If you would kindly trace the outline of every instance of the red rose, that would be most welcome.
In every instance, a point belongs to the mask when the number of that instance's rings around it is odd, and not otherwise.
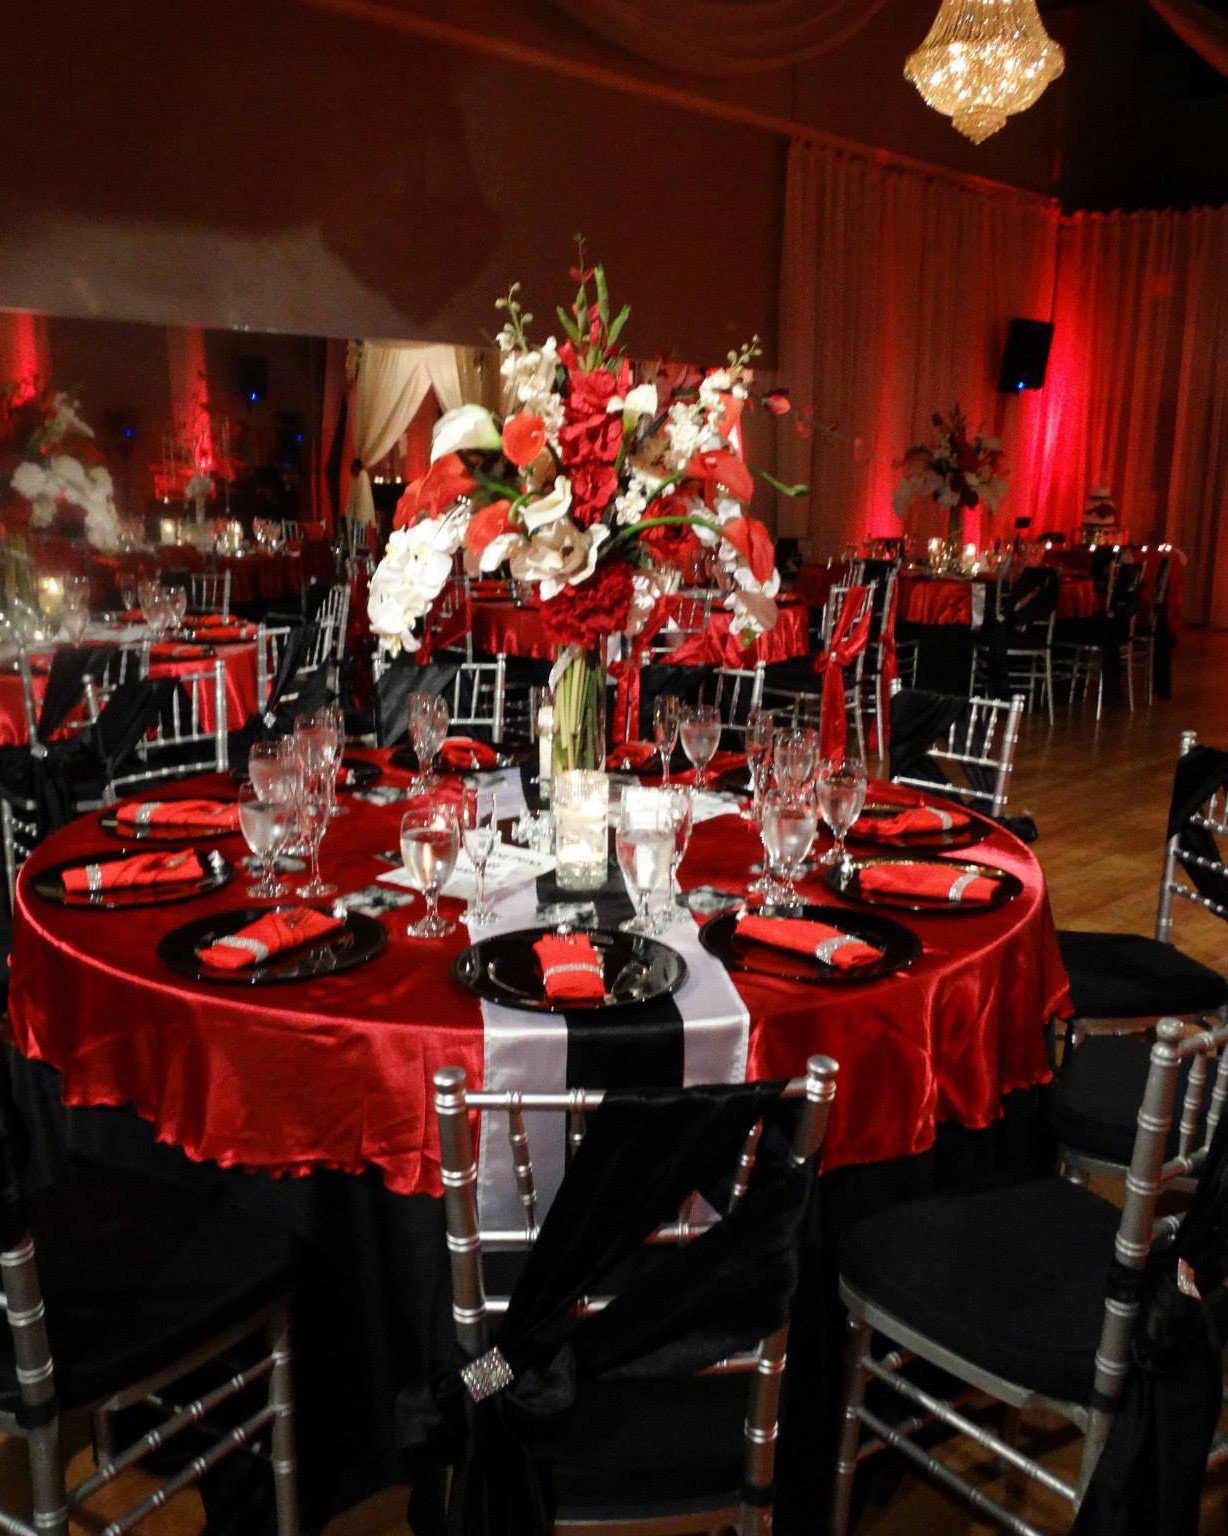
[[[693,528],[683,524],[665,524],[647,528],[639,537],[639,542],[659,562],[673,565],[686,570],[699,554],[701,547],[700,542]]]
[[[546,442],[545,423],[540,415],[522,412],[507,418],[502,433],[502,444],[505,455],[516,467],[523,468],[531,463],[541,454]]]
[[[565,587],[556,597],[543,604],[542,613],[548,637],[557,645],[575,644],[587,647],[597,646],[608,635],[625,631],[629,616],[633,587],[632,570],[623,560],[613,559],[599,565],[591,577],[578,585]]]
[[[571,516],[579,526],[587,528],[599,520],[618,489],[618,477],[612,466],[599,463],[583,463],[571,468],[570,475],[572,498]]]

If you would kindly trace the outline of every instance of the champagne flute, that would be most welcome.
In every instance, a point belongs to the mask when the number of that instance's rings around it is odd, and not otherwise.
[[[772,877],[780,884],[775,900],[795,906],[801,899],[796,888],[797,875],[812,846],[817,830],[817,815],[810,797],[799,797],[781,789],[770,789],[764,797],[762,816],[762,832],[764,847]]]
[[[90,619],[88,607],[76,594],[69,594],[62,612],[62,629],[71,644],[79,645],[84,638]]]
[[[678,742],[680,719],[680,702],[676,695],[663,694],[654,701],[653,724],[655,744],[662,760],[662,780],[664,786],[669,787],[670,758]]]
[[[638,794],[627,792],[623,797],[616,834],[617,855],[621,871],[635,895],[636,911],[635,916],[619,924],[622,930],[644,934],[653,934],[655,923],[648,909],[649,898],[652,892],[667,881],[674,856],[676,835],[665,791],[640,790]]]
[[[834,845],[824,856],[824,863],[843,867],[848,859],[845,844],[848,831],[857,820],[863,807],[867,788],[867,774],[864,762],[857,755],[826,759],[819,764],[816,783],[818,802],[824,821],[833,833]]]
[[[457,925],[440,917],[438,910],[439,895],[455,865],[460,846],[460,833],[455,808],[443,801],[431,806],[406,812],[401,821],[400,842],[403,863],[412,883],[424,896],[427,910],[423,918],[406,927],[407,936],[417,938],[437,938],[451,933]]]
[[[299,831],[307,846],[311,861],[310,878],[296,889],[299,895],[310,898],[322,898],[336,893],[337,886],[321,879],[319,862],[320,848],[328,823],[331,806],[331,789],[334,775],[326,754],[309,738],[295,738],[296,765],[295,800]]]
[[[119,587],[119,596],[121,605],[125,616],[135,611],[137,607],[138,597],[137,585],[135,579],[129,576],[124,578]]]
[[[433,770],[434,758],[446,738],[449,722],[449,714],[446,702],[442,697],[424,692],[413,692],[407,698],[407,721],[410,738],[418,761],[419,771],[418,788],[427,788],[434,777]]]
[[[688,909],[673,897],[673,891],[676,884],[680,865],[687,852],[693,828],[694,798],[688,786],[671,787],[667,792],[670,816],[674,834],[674,844],[670,865],[667,900],[662,911],[663,922],[659,926],[664,927],[679,914],[687,914]]]
[[[746,723],[745,744],[752,789],[752,803],[748,816],[751,821],[756,820],[761,791],[767,775],[760,766],[766,761],[769,769],[776,718],[770,710],[755,705],[748,713]]]
[[[173,629],[177,632],[182,630],[186,617],[188,601],[188,593],[186,588],[182,587],[169,588],[167,602],[168,618]]]
[[[279,793],[269,797],[263,796],[252,782],[239,786],[238,803],[240,829],[257,864],[258,880],[247,888],[247,896],[262,900],[274,900],[283,895],[288,887],[275,874],[275,858],[289,837],[295,820],[294,802],[284,792],[284,783],[277,786]]]
[[[460,807],[460,823],[464,849],[474,867],[476,878],[475,899],[465,913],[465,922],[469,927],[480,926],[492,921],[495,913],[485,900],[485,876],[487,861],[498,839],[496,797],[494,789],[467,787],[463,789]]]
[[[722,726],[718,708],[714,705],[696,705],[686,710],[682,716],[680,732],[684,752],[696,770],[696,785],[701,791],[707,787],[707,769],[718,748]]]
[[[819,759],[819,735],[810,727],[795,727],[777,732],[773,745],[773,765],[777,786],[783,791],[796,797],[804,796],[814,777]]]

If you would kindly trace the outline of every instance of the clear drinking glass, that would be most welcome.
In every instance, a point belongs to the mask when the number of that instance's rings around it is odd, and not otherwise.
[[[275,860],[288,839],[295,824],[295,807],[292,799],[284,793],[284,784],[276,786],[280,792],[270,797],[263,796],[252,782],[240,786],[238,800],[240,828],[249,847],[258,864],[258,881],[247,888],[247,896],[262,900],[274,900],[286,893],[287,885],[275,876]]]
[[[624,877],[634,893],[637,909],[634,916],[620,924],[621,929],[642,934],[653,934],[655,924],[647,906],[652,892],[667,883],[675,851],[675,830],[666,791],[641,790],[624,794],[616,834],[617,857]]]
[[[493,789],[467,787],[463,790],[460,808],[460,824],[464,849],[474,867],[476,878],[476,894],[465,915],[465,923],[471,927],[485,925],[494,919],[494,913],[485,900],[485,874],[487,861],[498,839],[496,796]]]
[[[823,863],[843,866],[847,860],[845,841],[848,831],[858,818],[863,807],[867,788],[867,774],[864,761],[854,755],[841,758],[825,759],[819,764],[816,782],[818,804],[824,821],[833,833],[834,845],[824,856]]]
[[[689,916],[688,909],[674,898],[673,892],[676,885],[680,865],[686,854],[693,829],[694,798],[688,786],[672,787],[667,791],[670,816],[674,834],[674,843],[670,866],[666,903],[662,911],[663,922],[660,926],[665,926],[681,913]]]
[[[762,811],[762,835],[766,856],[773,879],[779,882],[779,891],[775,899],[787,904],[797,904],[801,899],[795,885],[798,873],[812,846],[817,830],[817,816],[812,800],[808,797],[801,798],[780,789],[771,789],[764,796]]]
[[[332,768],[334,785],[333,806],[331,814],[334,818],[347,813],[345,809],[336,804],[335,783],[344,751],[345,728],[343,711],[333,706],[325,706],[297,717],[294,724],[294,739],[310,739]]]
[[[440,917],[438,911],[439,894],[455,866],[461,839],[455,808],[451,804],[440,802],[432,806],[407,812],[402,818],[400,836],[402,860],[413,884],[424,895],[427,910],[423,918],[407,927],[406,935],[416,938],[438,938],[452,932],[456,925]]]
[[[310,856],[311,870],[309,879],[296,889],[299,895],[310,898],[320,898],[335,894],[337,887],[321,880],[319,863],[320,848],[329,820],[335,775],[326,752],[322,752],[313,741],[295,738],[296,771],[295,780],[295,802],[298,830]]]
[[[760,795],[769,775],[773,739],[776,727],[774,715],[770,710],[757,706],[749,710],[746,722],[745,745],[752,790],[752,804],[748,819],[756,820]]]
[[[168,590],[167,601],[167,611],[170,624],[175,631],[182,629],[186,617],[188,602],[188,593],[186,588],[180,587],[175,587]]]
[[[804,796],[814,778],[819,760],[819,734],[810,727],[795,727],[777,732],[773,744],[773,765],[777,786],[783,791],[798,797]]]
[[[84,638],[90,619],[88,605],[74,594],[66,599],[61,621],[62,630],[71,644],[79,645]]]
[[[697,705],[689,708],[683,712],[680,727],[681,740],[685,754],[696,770],[696,786],[702,790],[706,788],[708,767],[718,748],[722,726],[719,711],[715,705]]]
[[[121,583],[119,589],[120,603],[125,614],[135,611],[137,607],[138,597],[137,584],[135,578],[125,577]]]
[[[249,750],[248,765],[248,777],[260,798],[292,798],[293,790],[294,764],[285,741],[266,741],[254,743]]]
[[[449,720],[449,711],[445,700],[437,695],[421,692],[411,692],[407,699],[407,722],[409,735],[419,766],[419,788],[426,788],[432,780],[434,759],[447,735]]]
[[[680,722],[680,701],[675,695],[663,694],[654,701],[653,726],[655,743],[662,760],[662,780],[664,786],[670,786],[669,771],[670,759],[678,741]]]

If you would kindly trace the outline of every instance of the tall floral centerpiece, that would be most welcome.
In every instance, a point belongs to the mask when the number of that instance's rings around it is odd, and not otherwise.
[[[769,530],[745,511],[754,491],[754,475],[731,445],[731,435],[752,394],[752,364],[758,341],[730,353],[724,367],[674,380],[638,379],[618,343],[630,311],[612,313],[604,270],[580,265],[572,310],[556,311],[565,338],[532,343],[517,284],[497,303],[506,320],[497,337],[508,413],[501,417],[474,403],[447,412],[435,426],[429,472],[409,486],[398,505],[386,553],[371,579],[368,616],[378,640],[394,651],[420,645],[419,625],[452,573],[457,551],[472,576],[507,569],[512,578],[535,588],[548,634],[559,650],[553,669],[555,768],[601,767],[606,752],[601,717],[610,637],[635,636],[650,622],[664,587],[663,566],[683,564],[706,546],[726,573],[732,628],[746,644],[775,624],[779,579]]]
[[[970,434],[963,411],[957,404],[946,417],[936,411],[931,418],[933,434],[928,442],[910,447],[897,465],[904,472],[893,497],[893,507],[902,516],[920,502],[931,501],[948,513],[947,546],[949,556],[957,556],[962,539],[964,512],[982,504],[995,513],[1009,488],[1003,476],[1004,458],[1000,438]]]
[[[71,528],[75,513],[83,514],[83,533],[92,546],[106,551],[115,548],[119,541],[119,520],[114,501],[112,478],[95,443],[93,431],[81,417],[78,402],[65,393],[47,389],[32,392],[19,386],[6,386],[0,393],[0,521],[7,538],[25,536],[27,529]]]

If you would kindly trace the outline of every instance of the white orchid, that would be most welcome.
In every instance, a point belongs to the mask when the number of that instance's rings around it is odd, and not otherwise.
[[[466,449],[493,451],[501,447],[501,433],[494,416],[487,408],[469,402],[446,412],[435,424],[432,435],[431,462],[435,462],[449,454]]]
[[[447,582],[453,559],[469,521],[468,511],[457,511],[438,519],[424,519],[410,527],[392,531],[385,555],[371,577],[367,612],[374,632],[393,652],[403,648],[415,651],[420,643],[412,633],[414,623],[425,615]]]
[[[739,586],[725,599],[725,606],[734,612],[729,626],[732,633],[753,638],[772,629],[777,621],[777,607],[771,596],[765,590],[751,590]]]
[[[638,569],[632,577],[632,596],[627,625],[627,634],[632,637],[640,634],[655,611],[657,604],[665,590],[658,572]]]
[[[559,475],[547,495],[528,502],[520,511],[524,526],[532,533],[555,522],[569,512],[572,502],[572,497],[569,478]]]
[[[11,477],[11,488],[19,495],[33,502],[44,495],[48,478],[47,472],[41,464],[27,459],[17,466]]]

